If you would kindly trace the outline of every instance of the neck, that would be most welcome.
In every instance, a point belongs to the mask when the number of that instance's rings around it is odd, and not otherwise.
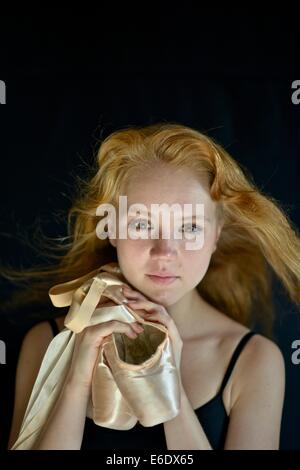
[[[203,331],[211,316],[208,311],[210,305],[201,297],[196,288],[195,288],[189,292],[176,303],[166,308],[168,312],[174,321],[180,335],[183,340],[192,336],[195,332],[195,325],[199,324],[199,320],[203,327]]]

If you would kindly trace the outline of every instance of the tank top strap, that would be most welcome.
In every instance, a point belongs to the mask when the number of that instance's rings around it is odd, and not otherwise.
[[[54,318],[50,318],[49,320],[48,318],[48,321],[52,329],[53,335],[53,337],[57,335],[59,332],[59,330],[56,322]]]
[[[244,347],[248,341],[252,336],[256,334],[254,331],[249,331],[242,337],[234,351],[224,376],[219,393],[221,394],[223,391],[227,383],[233,369],[238,358]]]

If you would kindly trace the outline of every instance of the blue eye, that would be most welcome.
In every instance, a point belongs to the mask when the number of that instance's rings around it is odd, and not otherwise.
[[[202,231],[202,228],[198,226],[195,224],[187,224],[184,226],[188,226],[190,228],[194,227],[198,230],[197,231]],[[185,232],[195,233],[196,231],[192,231],[192,232],[189,230],[185,230]]]
[[[144,219],[136,219],[138,220],[131,221],[129,224],[130,227],[134,227],[135,230],[140,231],[151,230],[154,228],[150,226],[150,222],[148,220]],[[184,229],[184,232],[194,233],[202,231],[202,227],[199,226],[193,223],[192,224],[188,224],[181,226],[184,227],[188,227],[188,230]]]
[[[133,223],[135,229],[139,231],[143,230],[147,230],[147,225],[150,223],[145,219],[138,219],[138,220],[130,222],[130,227]],[[142,227],[140,229],[135,225],[138,224]]]

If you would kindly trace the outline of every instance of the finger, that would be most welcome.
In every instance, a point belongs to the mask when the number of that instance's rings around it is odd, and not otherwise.
[[[136,291],[126,284],[123,284],[121,287],[121,288],[125,293],[125,291],[129,293],[132,292],[130,293],[134,292],[138,292]]]
[[[167,327],[169,327],[171,323],[171,319],[169,315],[161,308],[156,304],[149,302],[145,302],[141,300],[140,301],[128,302],[128,306],[134,309],[139,310],[139,315],[143,317],[147,320],[148,319],[152,321],[156,321],[162,324]]]
[[[160,323],[169,329],[169,328],[171,324],[171,318],[168,316],[163,315],[161,312],[157,311],[153,311],[152,313],[148,313],[147,316],[145,314],[146,319],[150,320],[151,322],[155,322]]]
[[[127,300],[137,300],[139,297],[137,293],[129,292],[128,293],[123,291],[121,295],[123,295],[125,300],[129,301]]]
[[[117,287],[119,288],[113,290],[107,291],[104,296],[112,300],[118,304],[127,303],[128,303],[128,299],[126,297],[123,293],[121,288]],[[100,304],[103,304],[103,300],[101,298],[97,306],[97,307],[102,305]]]
[[[147,312],[151,312],[157,309],[157,305],[149,301],[146,301],[142,299],[136,299],[134,300],[130,300],[127,304],[133,308],[142,309],[146,311]]]
[[[91,327],[86,330],[90,330],[93,328],[92,334],[99,336],[103,338],[110,335],[110,334],[118,332],[119,333],[123,333],[132,338],[136,338],[138,333],[143,331],[142,327],[136,323],[127,323],[116,320],[110,320],[112,321],[105,322],[101,324],[95,325],[95,327]]]
[[[135,322],[131,323],[130,324],[132,328],[132,330],[133,328],[135,332],[139,333],[144,330],[144,329],[141,323]]]
[[[145,296],[140,292],[127,287],[128,286],[123,286],[122,291],[125,296],[131,298],[137,298],[145,300],[147,300]]]
[[[127,305],[134,310],[138,312],[138,314],[146,320],[150,320],[156,322],[158,322],[166,326],[168,325],[170,321],[170,317],[168,315],[164,315],[156,304],[152,304],[151,302],[135,301],[137,302],[129,302]]]

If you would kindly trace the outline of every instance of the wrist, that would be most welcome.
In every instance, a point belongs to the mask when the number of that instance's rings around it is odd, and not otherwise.
[[[75,398],[79,395],[82,399],[86,399],[87,402],[89,398],[91,391],[91,384],[88,384],[77,381],[75,377],[71,376],[68,376],[65,382],[63,390],[66,395],[70,396],[70,398]]]

